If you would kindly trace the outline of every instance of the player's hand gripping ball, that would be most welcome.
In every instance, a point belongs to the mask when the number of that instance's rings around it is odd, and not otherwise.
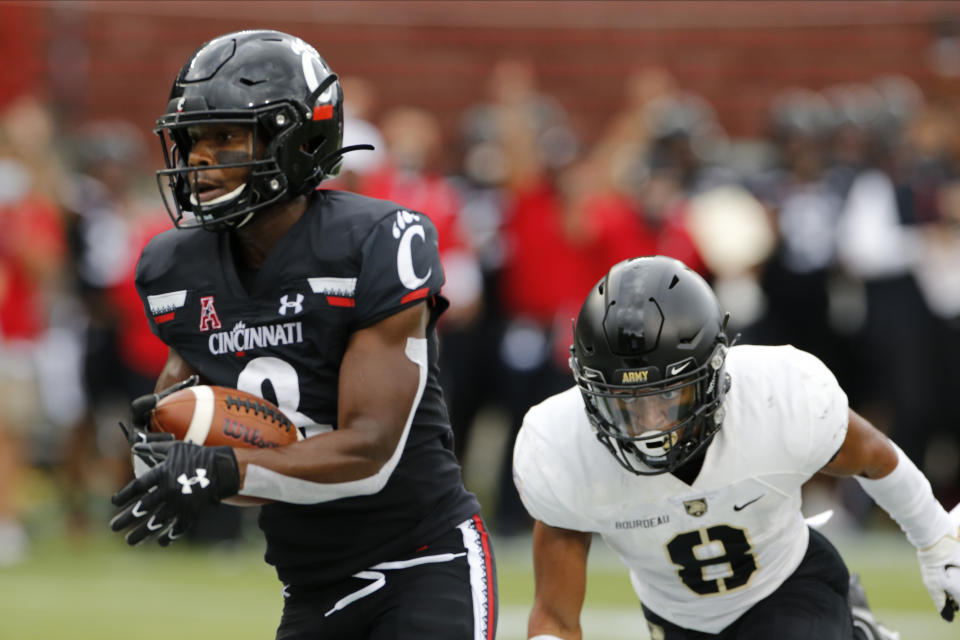
[[[160,398],[148,419],[148,426],[151,436],[158,437],[168,434],[178,440],[211,447],[224,446],[243,448],[273,448],[290,444],[302,439],[300,431],[275,405],[253,394],[227,387],[199,385],[183,388]],[[268,501],[253,497],[233,496],[221,501],[236,506],[257,506]],[[137,456],[142,460],[144,453]]]
[[[133,444],[134,453],[158,460],[158,464],[133,480],[112,496],[112,503],[120,509],[111,521],[111,529],[118,532],[126,531],[125,539],[132,546],[155,536],[160,546],[165,546],[191,529],[196,524],[200,511],[238,493],[240,479],[237,461],[233,449],[225,446],[209,447],[178,441],[169,440]]]
[[[134,545],[156,534],[164,546],[187,531],[196,520],[196,514],[204,505],[222,502],[239,506],[249,506],[265,503],[263,499],[236,495],[237,464],[230,448],[270,448],[283,446],[302,439],[299,430],[275,405],[255,395],[235,389],[217,386],[196,385],[196,378],[192,377],[163,391],[138,398],[132,404],[132,428],[122,426],[132,448],[136,478],[114,496],[114,503],[121,509],[110,524],[115,531],[128,530],[127,541]]]

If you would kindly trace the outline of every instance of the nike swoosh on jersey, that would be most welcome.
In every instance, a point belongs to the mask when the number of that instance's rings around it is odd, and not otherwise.
[[[734,511],[740,511],[750,505],[756,502],[762,498],[766,494],[761,494],[761,495],[741,505],[734,505],[733,507]]]

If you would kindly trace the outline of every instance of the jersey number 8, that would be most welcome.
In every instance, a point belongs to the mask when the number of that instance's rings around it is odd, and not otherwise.
[[[666,546],[671,561],[680,567],[678,574],[683,584],[699,595],[713,595],[744,587],[757,569],[756,559],[744,530],[724,525],[677,534]]]
[[[236,385],[237,389],[263,397],[263,386],[265,382],[269,381],[274,391],[278,408],[295,424],[299,427],[304,427],[316,423],[313,419],[299,412],[301,394],[298,374],[295,368],[287,362],[276,357],[262,356],[250,361],[239,374]]]

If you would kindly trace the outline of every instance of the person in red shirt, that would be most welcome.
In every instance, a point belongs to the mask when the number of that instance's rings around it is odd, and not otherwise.
[[[113,408],[150,391],[168,355],[163,343],[151,333],[134,285],[136,257],[152,236],[168,228],[168,219],[153,197],[145,201],[135,187],[144,170],[144,142],[142,132],[130,122],[115,120],[89,122],[74,133],[72,140],[76,172],[71,177],[71,197],[66,217],[70,249],[71,287],[80,304],[82,319],[77,337],[82,355],[81,373],[82,403],[71,420],[61,443],[64,469],[63,497],[67,505],[70,534],[81,534],[89,528],[88,503],[94,476],[108,474],[115,483],[127,482],[130,474],[129,453],[126,447],[105,448],[101,443],[112,441],[98,436],[98,431],[109,429],[112,436],[117,423]]]
[[[46,327],[47,301],[58,283],[64,250],[64,243],[59,208],[45,191],[43,177],[29,161],[44,158],[44,150],[49,147],[52,126],[43,105],[30,100],[21,100],[10,106],[0,117],[0,189],[0,345],[0,462],[0,566],[19,562],[26,554],[27,538],[19,522],[17,494],[25,462],[23,443],[25,434],[39,419],[41,412],[36,376],[35,348]]]
[[[440,372],[454,431],[454,450],[462,465],[466,456],[466,446],[473,420],[477,376],[480,372],[477,362],[482,356],[483,341],[478,337],[484,313],[484,282],[475,249],[462,217],[463,203],[459,192],[443,173],[442,139],[439,124],[434,116],[427,111],[411,107],[400,107],[387,112],[379,124],[386,144],[385,161],[376,169],[362,176],[359,182],[359,190],[363,195],[393,201],[415,210],[428,213],[438,230],[440,256],[446,279],[442,292],[451,304],[438,324],[438,333],[442,342]]]

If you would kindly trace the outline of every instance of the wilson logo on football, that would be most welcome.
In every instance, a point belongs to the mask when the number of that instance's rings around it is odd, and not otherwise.
[[[248,426],[238,421],[228,418],[224,418],[222,429],[223,435],[227,438],[232,439],[247,446],[257,448],[275,448],[281,446],[277,443],[268,441],[264,436],[259,429]]]

